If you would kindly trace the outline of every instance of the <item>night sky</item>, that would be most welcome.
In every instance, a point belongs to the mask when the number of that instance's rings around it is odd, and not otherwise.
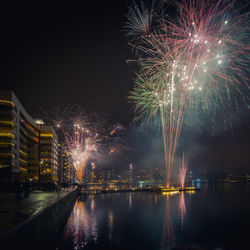
[[[40,111],[40,107],[46,110],[57,103],[86,105],[92,110],[109,114],[112,123],[119,122],[128,125],[133,115],[126,99],[129,91],[133,85],[135,65],[127,65],[126,60],[132,58],[131,49],[127,44],[123,27],[129,1],[80,1],[76,3],[70,2],[66,4],[62,2],[45,4],[44,2],[22,3],[14,4],[6,2],[1,8],[1,83],[2,87],[13,89],[17,96],[28,112],[37,115]]]
[[[127,101],[128,92],[132,89],[135,76],[136,64],[126,64],[126,60],[134,58],[125,36],[124,23],[126,19],[127,5],[133,1],[125,0],[97,1],[63,2],[56,3],[52,1],[48,4],[42,1],[24,2],[14,3],[10,1],[1,4],[1,11],[0,15],[1,23],[0,55],[1,66],[0,75],[1,87],[13,90],[27,111],[34,117],[38,117],[42,110],[49,110],[57,104],[79,104],[87,106],[90,110],[108,114],[110,124],[118,122],[127,127],[132,128],[133,108]],[[222,131],[212,137],[206,133],[198,135],[194,133],[187,137],[185,142],[181,141],[181,146],[189,152],[193,164],[197,169],[202,164],[207,168],[215,171],[223,169],[236,170],[233,172],[249,172],[250,151],[249,115],[244,115],[235,126],[234,134]],[[151,140],[146,139],[147,147],[143,138],[136,142],[137,147],[143,147],[140,151],[141,155],[148,154],[151,149],[153,153]],[[136,129],[129,134],[137,133]]]

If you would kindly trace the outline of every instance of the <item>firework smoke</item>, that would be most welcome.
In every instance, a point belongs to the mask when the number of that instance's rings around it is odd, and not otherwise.
[[[226,111],[235,107],[239,108],[239,102],[249,104],[249,48],[248,44],[249,30],[249,13],[237,12],[234,1],[211,1],[199,0],[187,1],[183,0],[173,4],[178,16],[171,18],[163,7],[157,14],[157,9],[146,10],[135,5],[129,9],[128,20],[126,24],[128,35],[132,37],[132,46],[137,52],[140,68],[135,86],[129,97],[130,101],[134,103],[138,121],[142,117],[160,124],[162,130],[165,158],[167,186],[170,185],[171,172],[173,167],[177,145],[184,122],[192,127],[199,125],[207,126],[216,121],[215,114],[223,109],[225,119],[231,120]],[[210,120],[206,118],[208,113]]]
[[[93,157],[97,151],[98,134],[94,134],[88,129],[84,127],[84,124],[82,124],[78,122],[79,123],[74,123],[70,136],[69,133],[68,133],[64,131],[64,133],[66,141],[66,147],[68,155],[72,158],[74,167],[75,167],[78,181],[82,184],[83,179],[84,171],[86,164],[88,160],[93,158]]]

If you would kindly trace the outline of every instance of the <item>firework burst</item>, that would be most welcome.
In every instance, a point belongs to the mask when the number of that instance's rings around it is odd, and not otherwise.
[[[175,156],[176,149],[184,121],[191,126],[198,125],[208,125],[205,114],[209,114],[210,121],[215,121],[215,112],[223,110],[227,119],[227,112],[240,102],[249,104],[249,45],[247,45],[249,34],[249,14],[237,11],[233,1],[209,1],[199,0],[187,1],[177,1],[174,6],[177,11],[177,16],[172,18],[162,11],[155,15],[156,10],[144,11],[129,11],[129,15],[130,29],[135,31],[128,34],[137,36],[133,39],[133,48],[137,48],[138,61],[141,68],[134,88],[129,97],[134,104],[138,119],[144,117],[159,121],[162,129],[167,175],[167,186],[170,186],[170,178]],[[146,18],[152,22],[147,25],[148,29],[142,28],[141,32],[138,31],[139,27],[138,22],[145,23],[142,17],[143,13],[154,13],[154,17]],[[131,22],[137,18],[137,22]]]
[[[57,107],[54,107],[51,111],[46,114],[48,121],[56,128],[57,132],[60,136],[64,150],[70,159],[71,159],[76,172],[77,178],[79,183],[82,183],[85,169],[87,163],[92,160],[97,161],[102,157],[104,151],[105,145],[102,144],[103,139],[103,135],[105,124],[105,119],[99,119],[99,115],[93,112],[90,113],[93,115],[90,116],[87,108],[79,105],[75,105],[64,107],[61,105]]]
[[[97,153],[97,147],[99,138],[97,133],[92,133],[89,129],[85,127],[84,123],[78,122],[74,124],[70,134],[67,132],[63,131],[65,136],[66,142],[66,147],[68,155],[72,158],[74,167],[75,167],[78,181],[82,184],[83,179],[84,171],[86,164],[89,159],[94,159]]]

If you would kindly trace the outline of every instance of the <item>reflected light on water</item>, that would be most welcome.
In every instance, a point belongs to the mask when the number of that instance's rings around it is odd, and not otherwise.
[[[95,207],[95,202],[93,198],[91,200],[91,209],[92,213]]]
[[[83,200],[77,200],[68,218],[67,225],[60,230],[60,238],[55,240],[60,242],[55,242],[59,250],[100,249],[141,249],[145,250],[158,249],[220,249],[248,249],[241,246],[249,245],[249,220],[250,200],[245,198],[250,196],[250,183],[236,183],[230,185],[221,183],[204,184],[202,189],[198,191],[193,190],[168,192],[164,194],[147,192],[107,194],[93,196],[89,196]],[[49,244],[53,243],[52,239]]]
[[[174,223],[174,214],[178,211],[181,221],[181,230],[184,230],[184,219],[186,214],[185,193],[183,192],[168,192],[164,195],[166,195],[166,202],[164,216],[164,221],[162,233],[161,245],[161,249],[163,249],[175,247],[175,229],[174,225],[176,225],[176,223]]]
[[[108,220],[109,234],[109,240],[111,241],[112,240],[113,226],[114,217],[112,212],[113,211],[109,210],[108,215]]]
[[[132,209],[132,195],[130,191],[129,196],[129,208]]]
[[[96,216],[93,212],[94,206],[94,201],[95,200],[91,199],[90,211],[88,211],[87,207],[87,203],[84,203],[82,200],[78,199],[78,201],[77,199],[73,208],[73,212],[69,218],[66,225],[65,230],[65,239],[66,241],[69,237],[73,237],[73,249],[77,250],[83,248],[90,240],[95,242],[96,244],[98,235],[97,230]]]
[[[162,250],[166,248],[167,247],[173,247],[175,244],[175,239],[173,223],[172,219],[170,203],[170,193],[167,193],[166,196],[166,204],[165,208],[164,221],[162,235],[161,244],[161,248]],[[171,195],[173,195],[172,193]]]
[[[154,198],[154,203],[157,204],[158,202],[158,195],[155,195]]]
[[[186,208],[185,201],[184,192],[181,192],[179,203],[179,209],[181,221],[181,230],[185,229],[184,228],[184,219],[186,212]]]
[[[188,194],[191,195],[195,194],[195,190],[190,190],[185,192]]]
[[[167,191],[169,192],[162,192],[162,195],[166,195],[169,196],[179,194],[179,191],[169,191],[171,192]]]

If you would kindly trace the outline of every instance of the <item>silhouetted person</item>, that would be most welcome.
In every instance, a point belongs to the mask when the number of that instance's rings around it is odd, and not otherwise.
[[[21,184],[17,178],[15,181],[16,198],[18,200],[22,199],[21,198]]]
[[[24,196],[25,198],[29,196],[29,191],[30,187],[29,180],[27,179],[25,179],[24,186]]]

